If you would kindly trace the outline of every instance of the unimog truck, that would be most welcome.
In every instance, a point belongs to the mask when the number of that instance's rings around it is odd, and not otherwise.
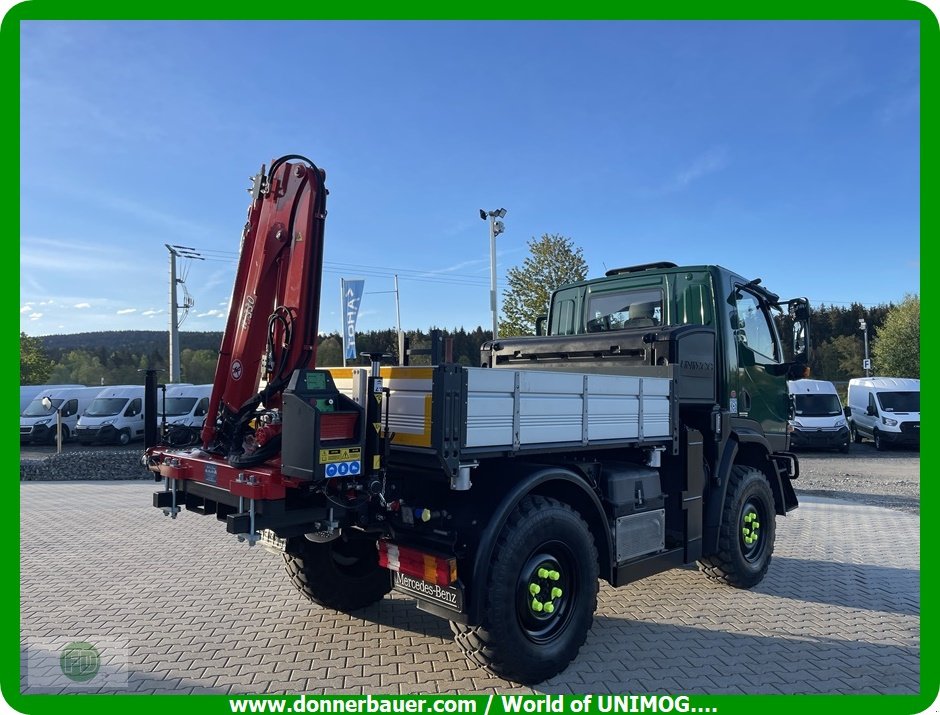
[[[325,174],[305,157],[288,155],[255,176],[234,289],[201,445],[181,450],[158,442],[155,425],[148,425],[147,465],[164,484],[153,504],[175,518],[181,510],[217,518],[238,540],[282,553],[289,579],[301,594],[323,607],[351,612],[374,604],[394,589],[416,599],[418,607],[450,621],[457,642],[469,659],[499,676],[524,683],[539,682],[563,670],[575,658],[592,624],[600,578],[616,588],[671,568],[697,562],[705,577],[744,589],[760,583],[771,563],[777,518],[798,507],[791,481],[799,475],[797,458],[788,451],[788,381],[804,376],[809,349],[809,309],[804,298],[783,301],[760,283],[717,266],[655,263],[608,271],[606,276],[556,288],[536,337],[501,337],[483,344],[478,368],[451,364],[382,367],[380,354],[370,355],[368,367],[319,368],[315,356],[326,207]],[[156,402],[155,379],[149,378],[148,401]],[[793,337],[784,347],[778,325]]]

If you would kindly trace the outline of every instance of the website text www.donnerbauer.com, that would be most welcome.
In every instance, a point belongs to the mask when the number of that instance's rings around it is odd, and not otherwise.
[[[320,696],[310,697],[303,695],[284,699],[234,698],[229,700],[231,713],[289,713],[370,714],[393,713],[439,715],[475,715],[477,711],[477,702],[473,699],[450,698],[430,699],[417,697],[385,698],[375,698],[369,695],[358,698],[333,698]]]

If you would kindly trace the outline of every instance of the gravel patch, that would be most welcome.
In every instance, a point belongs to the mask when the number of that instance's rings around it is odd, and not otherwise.
[[[797,493],[843,499],[868,505],[879,506],[916,514],[920,512],[920,453],[914,450],[903,450],[879,452],[869,443],[853,444],[849,454],[818,452],[798,452],[801,474],[793,484]]]

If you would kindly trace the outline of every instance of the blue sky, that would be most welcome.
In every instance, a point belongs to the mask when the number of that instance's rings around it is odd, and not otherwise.
[[[22,24],[21,329],[31,335],[115,329],[167,329],[168,243],[196,247],[208,260],[181,265],[194,304],[183,330],[222,330],[248,198],[244,190],[261,163],[286,153],[304,153],[327,171],[329,195],[320,331],[339,330],[339,277],[366,278],[360,330],[394,327],[393,273],[399,273],[403,328],[489,326],[489,240],[479,209],[507,208],[506,232],[498,238],[499,276],[525,259],[529,238],[560,232],[582,247],[593,277],[612,267],[662,260],[723,264],[787,297],[806,294],[814,303],[894,303],[919,290],[919,36],[912,22],[30,22]]]

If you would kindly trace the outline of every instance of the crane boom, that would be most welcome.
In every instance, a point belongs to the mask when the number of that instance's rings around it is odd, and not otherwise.
[[[288,155],[275,160],[267,173],[263,165],[250,192],[253,198],[243,232],[240,256],[209,407],[209,416],[201,434],[204,450],[233,459],[264,444],[244,446],[246,428],[261,404],[268,409],[281,407],[281,393],[294,370],[315,364],[326,205],[325,173],[301,155]],[[268,449],[259,451],[259,458],[273,456],[276,440],[270,440]],[[267,437],[277,437],[278,428],[272,426]],[[266,386],[259,391],[261,378]]]

